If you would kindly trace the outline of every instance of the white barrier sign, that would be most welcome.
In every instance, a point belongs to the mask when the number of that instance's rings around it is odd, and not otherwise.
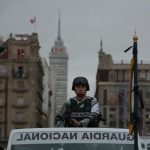
[[[35,144],[40,143],[38,144],[45,143],[62,143],[63,140],[63,143],[107,143],[126,144],[133,144],[133,137],[127,133],[107,132],[91,132],[85,131],[87,132],[79,131],[66,131],[68,132],[63,131],[55,132],[57,131],[51,132],[25,132],[17,133],[13,135],[13,139],[12,144],[18,145],[19,144]]]

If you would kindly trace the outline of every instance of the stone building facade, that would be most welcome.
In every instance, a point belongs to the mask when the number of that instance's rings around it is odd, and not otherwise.
[[[38,39],[38,35],[36,32],[31,35],[25,34],[18,34],[14,36],[11,33],[9,38],[5,41],[1,41],[0,46],[0,131],[0,135],[1,141],[7,142],[8,137],[11,129],[20,128],[24,128],[43,127],[42,117],[46,118],[44,113],[42,111],[42,101],[43,103],[42,94],[43,87],[42,82],[43,74],[43,70],[41,62],[41,59],[39,55],[39,51],[40,47]]]
[[[101,43],[101,47],[99,51],[99,63],[97,71],[96,84],[96,91],[95,96],[99,101],[100,105],[100,109],[106,120],[105,122],[101,122],[100,125],[102,127],[110,127],[123,128],[127,128],[128,126],[129,110],[128,106],[129,88],[130,66],[130,60],[128,63],[124,63],[123,60],[119,63],[115,63],[112,58],[111,54],[106,54],[103,50],[102,41]],[[150,135],[150,63],[145,63],[142,61],[138,63],[138,74],[139,92],[144,102],[145,108],[141,110],[140,100],[139,102],[139,106],[138,111],[140,115],[141,122],[139,127],[140,129],[140,134],[143,135]]]

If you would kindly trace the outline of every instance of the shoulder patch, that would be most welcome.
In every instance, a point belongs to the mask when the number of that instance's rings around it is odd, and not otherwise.
[[[95,98],[93,98],[92,101],[92,106],[96,104],[97,103],[98,103],[97,99]]]

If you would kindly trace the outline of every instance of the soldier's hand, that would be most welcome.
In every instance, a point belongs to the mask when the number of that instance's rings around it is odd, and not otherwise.
[[[81,125],[80,121],[78,121],[75,119],[71,119],[71,122],[72,126],[79,127],[81,127]]]

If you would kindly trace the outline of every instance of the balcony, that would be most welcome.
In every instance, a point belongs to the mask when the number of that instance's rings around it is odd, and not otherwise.
[[[30,106],[27,104],[14,104],[13,103],[12,108],[19,109],[28,108]]]
[[[24,93],[30,91],[26,89],[21,89],[17,88],[12,90],[14,91],[12,92],[19,92],[20,94],[20,92]]]
[[[24,125],[28,123],[28,122],[24,120],[20,121],[22,120],[13,120],[12,123],[16,125]]]

